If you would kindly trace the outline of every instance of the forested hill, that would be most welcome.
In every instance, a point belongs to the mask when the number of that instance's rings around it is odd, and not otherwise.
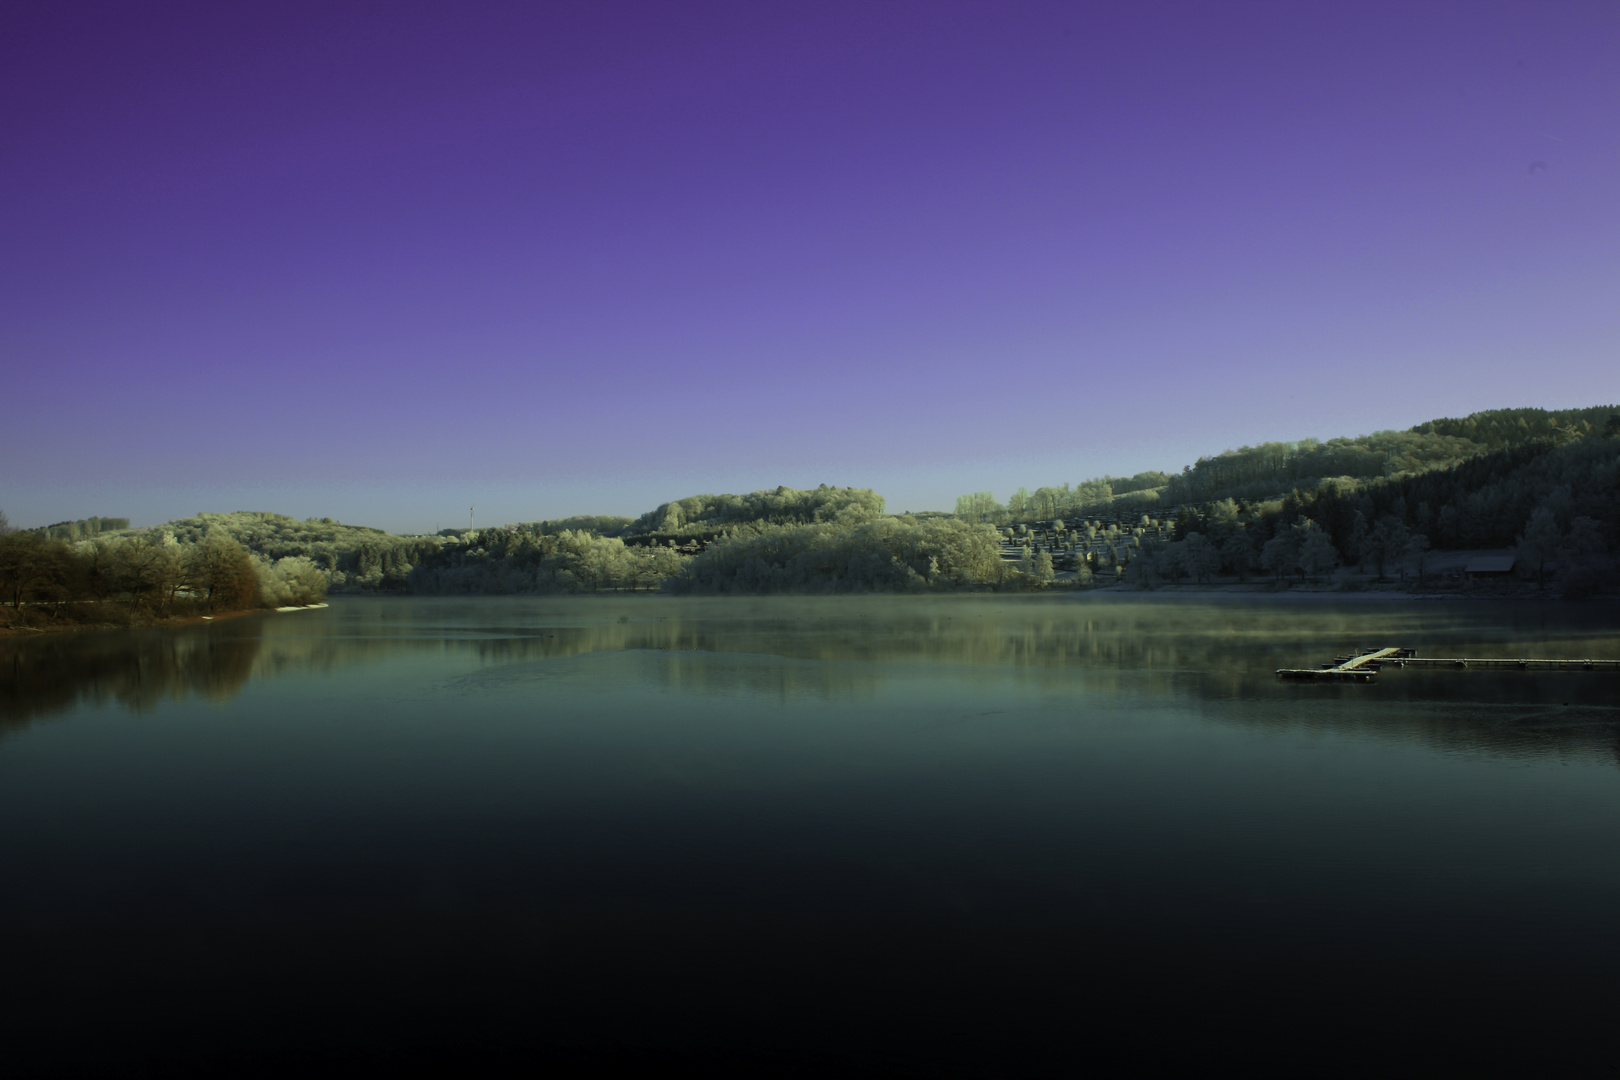
[[[1547,438],[1564,439],[1595,433],[1614,435],[1620,432],[1620,406],[1609,405],[1573,410],[1510,409],[1481,411],[1459,419],[1440,419],[1414,426],[1413,433],[1460,437],[1494,449]]]
[[[667,502],[639,518],[624,530],[624,535],[664,538],[712,537],[741,525],[778,525],[830,523],[856,525],[882,515],[886,500],[870,489],[833,487],[823,484],[813,490],[801,490],[784,487],[742,495],[698,495]]]
[[[1403,431],[1381,431],[1365,436],[1261,443],[1202,457],[1175,475],[1147,470],[1128,478],[1108,476],[1031,490],[1021,486],[1001,504],[990,491],[958,496],[954,515],[963,520],[1000,524],[1035,523],[1061,518],[1100,516],[1122,518],[1174,512],[1174,508],[1229,499],[1250,504],[1280,499],[1292,492],[1314,490],[1325,480],[1368,482],[1443,470],[1491,452],[1518,446],[1557,444],[1594,435],[1614,435],[1620,422],[1620,407],[1610,405],[1571,410],[1503,409],[1429,421]]]
[[[1575,548],[1608,551],[1620,542],[1620,432],[1576,437],[1567,430],[1562,434],[1508,445],[1445,468],[1362,483],[1330,480],[1286,496],[1277,515],[1279,522],[1292,522],[1303,516],[1318,522],[1344,551],[1354,552],[1359,521],[1367,525],[1388,517],[1426,536],[1440,549],[1500,548],[1512,546],[1531,533],[1538,516],[1563,539],[1584,532],[1574,543]]]
[[[228,535],[246,549],[269,560],[299,557],[308,559],[325,578],[333,591],[351,591],[405,588],[410,570],[430,552],[437,551],[444,541],[433,537],[399,537],[375,528],[342,524],[330,518],[301,520],[270,512],[204,513],[158,526],[158,530],[172,535],[181,543],[198,542],[213,531]]]
[[[12,564],[0,558],[0,586],[11,582],[13,608],[51,593],[26,561],[45,551],[52,567],[129,554],[202,551],[218,540],[238,543],[275,581],[340,592],[495,593],[657,589],[697,592],[907,590],[1049,582],[1057,562],[1085,579],[1090,568],[1155,582],[1257,574],[1321,578],[1336,568],[1384,577],[1391,561],[1412,560],[1419,575],[1426,549],[1514,549],[1539,580],[1561,578],[1571,594],[1607,591],[1620,577],[1620,407],[1602,406],[1575,410],[1496,410],[1358,437],[1247,446],[1201,459],[1175,476],[1154,472],[1016,492],[1002,506],[989,491],[962,496],[954,516],[886,515],[883,497],[865,488],[772,489],[743,494],[706,494],[671,500],[638,517],[584,516],[423,536],[398,536],[325,518],[302,521],[274,513],[205,514],[141,530],[123,530],[123,518],[90,518],[30,531]],[[1009,570],[1002,542],[1022,545],[1023,569]],[[1000,536],[995,526],[1030,525]]]
[[[92,517],[66,522],[60,522],[30,531],[46,539],[78,540],[96,536],[105,533],[112,533],[128,530],[130,526],[129,518],[105,517]]]
[[[267,564],[318,576],[331,592],[411,591],[421,593],[560,592],[655,588],[679,573],[695,554],[717,540],[755,536],[764,530],[804,527],[846,530],[881,518],[885,500],[870,489],[821,487],[810,491],[783,487],[746,494],[695,495],[665,503],[638,518],[590,515],[420,536],[399,536],[326,518],[302,520],[271,512],[205,513],[147,528],[129,530],[127,519],[94,518],[28,531],[38,541],[72,546],[85,558],[136,540],[187,551],[224,537]],[[11,578],[0,566],[0,585]]]
[[[1254,500],[1280,496],[1296,489],[1313,489],[1324,479],[1346,477],[1358,480],[1389,478],[1446,468],[1493,451],[1545,441],[1565,441],[1597,433],[1611,434],[1620,412],[1615,405],[1570,410],[1510,409],[1477,413],[1458,419],[1437,419],[1403,431],[1384,431],[1361,437],[1264,443],[1203,458],[1170,479],[1159,492],[1159,503],[1171,505],[1227,499]]]
[[[918,532],[914,523],[860,535],[861,543],[850,544],[847,537],[883,517],[884,499],[871,490],[822,486],[809,491],[783,487],[746,494],[697,495],[667,502],[636,519],[572,518],[560,523],[540,522],[455,536],[422,558],[409,575],[409,588],[416,593],[540,593],[673,587],[712,591],[827,587],[873,589],[930,581],[913,573],[905,557],[943,574],[928,558],[942,555],[945,534],[960,530],[960,522]],[[759,570],[764,562],[783,557],[785,536],[801,563],[791,571],[779,566],[769,575]],[[995,558],[992,534],[981,537],[981,547]],[[926,534],[921,547],[896,540],[902,534],[911,539]],[[691,575],[707,567],[702,588]],[[850,570],[850,561],[861,561],[861,573]],[[802,569],[805,561],[815,562],[815,572]],[[572,529],[555,528],[570,522],[583,527]]]

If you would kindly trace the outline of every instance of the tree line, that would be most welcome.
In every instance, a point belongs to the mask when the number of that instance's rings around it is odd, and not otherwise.
[[[1404,431],[1383,431],[1360,437],[1263,443],[1202,457],[1176,475],[1147,471],[1127,480],[1111,477],[1035,489],[1020,488],[1002,505],[987,491],[958,497],[955,515],[965,520],[1009,524],[1100,513],[1129,513],[1232,499],[1251,502],[1279,498],[1295,490],[1314,491],[1324,480],[1376,482],[1444,470],[1498,450],[1614,435],[1620,423],[1620,406],[1599,406],[1566,410],[1514,409],[1485,411],[1460,418],[1431,420]]]
[[[665,589],[680,592],[873,591],[1043,585],[1055,578],[1051,552],[1035,546],[1016,564],[1003,561],[994,527],[1099,515],[1121,523],[1148,511],[1174,522],[1170,541],[1142,543],[1130,574],[1145,584],[1221,576],[1319,579],[1345,565],[1422,575],[1429,549],[1514,548],[1539,579],[1555,568],[1571,595],[1610,586],[1620,535],[1620,408],[1500,410],[1352,439],[1261,444],[1201,459],[1177,476],[1155,471],[1014,492],[1004,505],[986,491],[959,497],[954,515],[885,515],[882,495],[860,488],[773,489],[743,494],[695,495],[667,502],[636,518],[594,515],[424,536],[398,536],[325,518],[300,520],[273,513],[201,514],[151,530],[117,530],[126,519],[89,518],[7,536],[0,596],[11,608],[115,597],[140,610],[247,595],[247,587],[224,585],[204,553],[239,548],[254,570],[257,602],[291,602],[321,593],[394,591],[427,594],[549,593]]]
[[[1150,492],[1154,511],[1176,522],[1172,542],[1147,545],[1130,576],[1143,583],[1265,575],[1319,580],[1339,567],[1367,567],[1379,578],[1396,571],[1422,576],[1430,549],[1512,548],[1539,581],[1556,565],[1566,595],[1588,595],[1615,583],[1614,553],[1620,548],[1620,408],[1604,406],[1571,410],[1496,410],[1353,439],[1262,444],[1202,459]],[[988,492],[959,498],[957,515],[961,520],[1034,523],[1067,515],[1050,513],[1054,489],[1041,489],[1049,501],[1015,499],[1001,507]],[[1110,492],[1104,508],[1121,521],[1140,509]],[[1103,495],[1103,482],[1090,481],[1067,490]]]
[[[131,522],[126,518],[93,516],[89,518],[57,523],[33,531],[39,532],[49,539],[79,540],[105,533],[111,533],[128,530]]]
[[[667,583],[675,593],[890,592],[958,589],[967,586],[1004,584],[1016,576],[1002,560],[1000,538],[993,527],[952,518],[879,517],[851,525],[832,522],[787,525],[764,522],[748,525],[693,559]]]
[[[1620,553],[1620,436],[1610,428],[1584,435],[1571,431],[1502,447],[1446,468],[1368,481],[1342,477],[1319,481],[1313,489],[1295,489],[1280,498],[1253,502],[1229,499],[1177,507],[1173,542],[1151,546],[1131,567],[1130,578],[1146,584],[1258,574],[1319,580],[1340,568],[1368,567],[1379,580],[1396,571],[1422,580],[1431,550],[1507,549],[1515,553],[1521,571],[1545,586],[1555,566],[1562,594],[1575,599],[1611,588],[1618,582],[1615,554]]]
[[[687,538],[710,539],[740,525],[788,525],[833,523],[851,527],[883,515],[885,498],[869,489],[820,485],[814,489],[805,490],[782,487],[740,495],[697,495],[667,502],[639,517],[624,531],[624,535],[659,540]]]
[[[428,553],[409,572],[406,584],[412,593],[427,595],[494,594],[522,593],[540,594],[657,589],[667,579],[679,573],[684,559],[668,546],[630,546],[620,537],[596,535],[582,529],[550,533],[518,527],[501,527],[455,537]]]
[[[184,541],[169,530],[152,530],[136,534],[119,534],[72,542],[37,531],[0,534],[0,604],[6,605],[11,625],[34,626],[51,623],[125,623],[149,618],[314,603],[325,597],[325,580],[306,557],[296,556],[273,560],[252,554],[223,531]]]
[[[1107,476],[1074,484],[1040,487],[1032,492],[1024,486],[1012,493],[1005,504],[998,502],[992,492],[977,492],[957,497],[954,516],[966,521],[1000,525],[1082,516],[1101,511],[1156,504],[1159,490],[1171,479],[1167,473],[1148,470],[1128,478]]]

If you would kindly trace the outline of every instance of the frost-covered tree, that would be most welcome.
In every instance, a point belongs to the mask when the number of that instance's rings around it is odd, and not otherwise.
[[[1271,572],[1279,581],[1297,566],[1300,548],[1300,540],[1288,531],[1275,536],[1263,545],[1260,555],[1260,561],[1263,568]]]
[[[956,499],[956,516],[963,520],[974,523],[999,523],[1007,518],[1007,509],[996,501],[992,492],[984,491],[961,496]]]
[[[687,593],[860,592],[916,591],[996,582],[1001,578],[1000,542],[993,527],[949,518],[910,519],[879,518],[850,529],[827,523],[798,526],[757,526],[738,529],[735,535],[710,546],[667,585],[672,591]]]
[[[1300,545],[1298,560],[1301,570],[1314,580],[1319,580],[1321,576],[1331,570],[1339,564],[1339,555],[1326,533],[1313,524],[1307,531]]]
[[[1027,517],[1030,512],[1030,494],[1027,488],[1021,486],[1009,498],[1007,505],[1008,516],[1011,520],[1018,521]]]
[[[276,560],[272,563],[262,559],[255,560],[261,602],[269,607],[298,606],[320,602],[325,596],[326,578],[309,558],[301,556],[293,556]]]

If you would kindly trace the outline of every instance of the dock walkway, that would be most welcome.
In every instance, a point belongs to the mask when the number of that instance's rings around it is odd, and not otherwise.
[[[1336,658],[1336,663],[1315,669],[1278,669],[1276,673],[1280,678],[1346,681],[1372,681],[1383,661],[1395,659],[1403,654],[1410,655],[1412,651],[1392,647],[1366,651],[1349,656]]]
[[[1288,679],[1371,682],[1383,666],[1392,665],[1399,667],[1502,668],[1525,670],[1563,670],[1620,671],[1620,660],[1612,659],[1561,660],[1526,658],[1440,658],[1415,656],[1414,650],[1392,647],[1362,651],[1351,655],[1336,657],[1335,661],[1315,669],[1277,669],[1276,677]]]

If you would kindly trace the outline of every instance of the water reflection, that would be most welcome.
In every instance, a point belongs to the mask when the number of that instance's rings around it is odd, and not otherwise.
[[[262,644],[258,619],[244,619],[227,625],[97,632],[49,636],[3,645],[0,655],[0,737],[29,725],[35,720],[75,709],[116,703],[135,713],[145,713],[163,702],[197,696],[219,705],[231,700],[253,676]]]
[[[190,694],[222,704],[251,680],[323,674],[408,656],[445,656],[482,671],[535,669],[591,654],[643,651],[662,655],[637,670],[663,690],[713,695],[741,692],[856,702],[873,698],[886,682],[923,665],[942,682],[956,685],[1007,681],[1079,703],[1122,694],[1175,698],[1211,722],[1251,729],[1353,732],[1450,750],[1467,749],[1514,755],[1555,753],[1620,760],[1620,680],[1614,674],[1388,669],[1375,684],[1277,684],[1275,668],[1314,665],[1352,647],[1392,645],[1416,648],[1422,655],[1534,656],[1571,659],[1620,656],[1620,638],[1604,610],[1542,604],[1210,601],[993,597],[709,600],[640,597],[592,600],[350,599],[323,611],[246,618],[204,627],[97,634],[10,643],[0,651],[0,669],[9,673],[0,696],[0,734],[75,707],[115,702],[137,712]],[[755,662],[715,663],[718,655],[755,658]]]
[[[1205,706],[1201,711],[1212,720],[1258,731],[1344,732],[1419,745],[1447,752],[1475,751],[1514,757],[1555,756],[1620,763],[1620,680],[1614,676],[1506,674],[1492,672],[1416,673],[1405,671],[1384,674],[1375,687],[1342,684],[1309,687],[1284,699],[1252,703],[1240,709]]]
[[[96,1072],[201,1073],[250,1053],[266,1075],[388,1052],[388,1075],[473,1045],[513,1059],[622,1046],[627,1031],[655,1050],[733,1046],[741,1034],[770,1059],[738,1073],[804,1073],[1065,1075],[1097,1045],[1157,1047],[1166,1039],[1248,1063],[1262,1042],[1293,1071],[1331,1051],[1404,1062],[1408,1017],[1435,1041],[1436,1075],[1461,1072],[1516,1039],[1518,1074],[1580,1075],[1546,1047],[1586,1060],[1610,1050],[1620,809],[1615,773],[1616,676],[1594,673],[1391,670],[1371,685],[1279,683],[1271,673],[1369,644],[1406,644],[1427,653],[1613,655],[1619,642],[1594,610],[1533,607],[995,599],[719,602],[642,598],[602,601],[369,599],[194,628],[10,643],[0,654],[0,706],[13,738],[0,745],[0,944],[16,994],[0,1027],[12,1073]],[[1156,1050],[1126,1072],[1175,1072]],[[806,1067],[802,1046],[843,1056]],[[52,714],[68,722],[25,733],[19,727]]]

